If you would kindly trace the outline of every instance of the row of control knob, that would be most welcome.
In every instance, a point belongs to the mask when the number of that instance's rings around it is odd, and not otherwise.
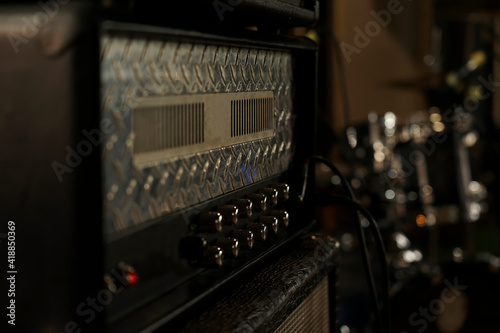
[[[252,216],[253,212],[262,212],[267,210],[268,206],[274,206],[281,202],[286,201],[289,197],[289,186],[286,184],[276,184],[272,187],[266,188],[262,188],[256,193],[249,194],[247,198],[233,199],[230,204],[217,206],[217,211],[204,212],[200,214],[197,228],[199,232],[207,233],[214,232],[220,232],[224,223],[233,225],[238,223],[238,218],[248,218]],[[283,211],[273,210],[270,215],[278,218],[280,223],[286,226],[288,225],[288,218],[284,216]]]
[[[202,212],[199,217],[198,227],[197,231],[204,233],[211,233],[220,232],[222,228],[224,222],[229,220],[232,225],[238,223],[237,216],[231,215],[230,218],[224,217],[224,215],[219,212]],[[259,222],[267,225],[277,232],[278,225],[281,225],[287,227],[289,223],[289,217],[287,212],[283,210],[272,210],[269,216],[262,216],[259,218]],[[231,210],[237,214],[238,210],[237,206],[232,206]]]
[[[217,245],[209,246],[207,240],[203,237],[199,237],[193,236],[182,239],[179,249],[182,257],[192,262],[206,266],[221,266],[224,260],[224,256],[231,257],[237,257],[239,254],[240,248],[249,248],[253,247],[254,241],[254,236],[252,231],[248,230],[235,230],[232,237],[221,237],[217,239],[216,244]]]
[[[272,215],[259,217],[258,222],[250,222],[246,224],[246,229],[239,229],[233,230],[230,237],[218,237],[215,246],[208,246],[206,239],[202,236],[192,236],[182,239],[180,247],[180,252],[183,257],[191,261],[198,261],[202,258],[201,264],[209,264],[206,259],[214,263],[221,265],[223,260],[223,254],[225,253],[231,257],[237,257],[239,253],[240,248],[249,249],[253,247],[255,241],[264,241],[268,238],[269,234],[277,234],[280,225],[284,226],[288,226],[289,220],[289,216],[287,212],[283,210],[271,211]]]
[[[202,235],[192,235],[181,240],[179,250],[181,256],[191,262],[205,266],[222,266],[225,257],[237,257],[241,249],[251,249],[256,241],[265,241],[269,236],[277,233],[280,226],[288,227],[289,223],[289,216],[286,210],[272,209],[269,214],[260,216],[256,221],[248,222],[245,229],[236,229],[232,231],[229,237],[219,237],[214,241],[213,245],[209,245],[207,239]],[[216,206],[216,211],[209,211],[200,213],[196,231],[202,233],[214,233],[221,232],[223,225],[236,225],[240,218],[251,218],[254,212],[265,212],[270,206],[274,206],[289,199],[289,186],[285,184],[275,184],[270,187],[262,188],[256,193],[249,194],[246,198],[233,199],[230,204]]]
[[[289,216],[286,210],[272,209],[268,215],[260,216],[256,222],[246,222],[246,229],[233,229],[228,237],[218,237],[211,245],[203,235],[193,235],[182,239],[179,245],[179,252],[183,258],[200,265],[217,267],[222,265],[225,257],[237,258],[241,249],[251,250],[255,241],[265,241],[269,235],[277,233],[280,226],[288,227],[289,223]],[[232,225],[238,224],[240,218],[251,218],[254,212],[264,212],[270,207],[275,206],[288,200],[290,188],[287,184],[282,183],[259,189],[257,193],[249,194],[246,198],[234,199],[228,204],[216,206],[216,211],[203,212],[199,216],[198,223],[195,230],[201,233],[214,233],[222,231],[223,224]],[[140,281],[135,268],[121,261],[116,267],[104,275],[104,281],[109,291],[116,293],[123,287],[133,287]]]
[[[230,237],[220,237],[216,240],[215,245],[209,246],[207,240],[203,237],[192,236],[182,239],[179,250],[182,257],[193,263],[199,264],[205,266],[221,266],[224,260],[224,257],[236,257],[239,255],[240,249],[250,249],[253,247],[255,240],[265,240],[267,236],[267,228],[265,225],[250,227],[254,230],[246,229],[242,229],[234,230]]]

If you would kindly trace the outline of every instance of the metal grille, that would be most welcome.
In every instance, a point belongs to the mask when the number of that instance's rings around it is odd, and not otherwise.
[[[135,135],[134,154],[157,151],[170,148],[186,146],[204,142],[204,104],[200,103],[189,104],[173,105],[158,107],[151,107],[134,109],[133,116],[133,130]]]
[[[281,333],[292,332],[296,333],[323,332],[330,332],[329,317],[328,286],[328,279],[326,276],[311,293],[287,318],[275,331],[275,333]]]
[[[270,98],[260,98],[258,99],[237,100],[231,101],[231,137],[240,136],[265,131],[273,128],[273,100]]]

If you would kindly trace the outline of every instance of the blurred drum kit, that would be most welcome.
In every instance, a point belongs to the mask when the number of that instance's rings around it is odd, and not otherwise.
[[[438,227],[461,222],[472,223],[477,221],[488,208],[485,202],[487,194],[486,187],[474,179],[468,150],[478,142],[478,133],[472,128],[472,116],[462,109],[458,108],[449,113],[442,113],[438,108],[432,108],[427,112],[418,112],[411,116],[407,124],[399,125],[395,114],[389,111],[380,117],[372,111],[368,116],[368,123],[358,127],[348,127],[347,132],[347,139],[356,159],[354,175],[359,178],[352,183],[356,187],[367,184],[363,191],[375,192],[381,197],[386,212],[385,223],[402,226],[409,225],[436,231]],[[428,253],[434,253],[432,247]]]
[[[369,113],[367,122],[359,126],[348,127],[346,133],[353,167],[352,184],[359,194],[363,203],[369,206],[378,219],[385,236],[389,268],[391,275],[391,292],[394,323],[394,331],[420,332],[424,328],[430,332],[468,332],[492,320],[495,315],[487,316],[488,311],[494,312],[495,307],[485,307],[481,299],[491,292],[500,292],[498,284],[482,284],[481,279],[494,281],[500,277],[500,258],[475,251],[476,225],[488,210],[486,188],[478,179],[470,152],[479,141],[479,134],[474,128],[472,114],[460,106],[443,112],[434,106],[427,111],[416,112],[405,121],[400,120],[392,111],[379,116],[374,112]],[[466,286],[465,291],[453,290],[460,294],[459,301],[449,304],[439,301],[443,294],[442,290],[451,280]],[[430,303],[444,305],[421,323],[415,315],[422,306]]]

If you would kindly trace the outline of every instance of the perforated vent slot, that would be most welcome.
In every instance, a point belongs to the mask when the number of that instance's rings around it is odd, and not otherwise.
[[[274,133],[274,93],[270,91],[200,94],[156,97],[158,96],[143,97],[135,99],[132,110],[132,127],[134,135],[133,146],[134,161],[137,165],[142,166],[161,161],[165,161],[171,158],[246,142],[272,137]]]
[[[273,98],[258,98],[256,99],[235,100],[231,101],[231,137],[235,137],[262,132],[268,130],[273,129]]]
[[[135,153],[143,153],[179,147],[187,146],[204,142],[204,103],[194,103],[192,104],[179,104],[175,105],[143,107],[135,110],[133,117],[133,129],[136,137],[134,149]]]

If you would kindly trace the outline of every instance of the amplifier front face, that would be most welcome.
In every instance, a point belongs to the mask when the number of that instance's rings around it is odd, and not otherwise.
[[[301,177],[294,177],[293,164],[301,165],[301,157],[313,152],[316,64],[316,47],[312,42],[241,30],[210,33],[97,20],[104,14],[92,5],[78,2],[61,5],[57,14],[27,37],[26,20],[45,16],[37,5],[2,7],[0,26],[0,60],[1,132],[0,149],[3,153],[0,196],[4,204],[0,213],[4,221],[15,221],[19,245],[17,255],[24,266],[18,281],[19,328],[29,332],[78,331],[134,332],[169,327],[181,327],[195,308],[212,301],[218,292],[260,271],[270,260],[312,225],[311,218],[298,209],[292,195],[302,189]]]
[[[104,32],[101,41],[101,76],[102,122],[105,133],[103,151],[104,175],[104,234],[114,235],[171,213],[185,209],[279,174],[288,169],[292,155],[292,57],[289,51],[283,50],[224,45],[219,42],[174,40],[168,35],[150,37],[116,32]]]
[[[291,180],[288,174],[294,155],[294,126],[295,120],[293,66],[295,59],[293,47],[194,34],[179,30],[153,29],[107,22],[103,25],[101,36],[101,113],[103,180],[103,229],[105,240],[105,281],[108,289],[115,292],[113,302],[108,305],[107,323],[113,331],[135,331],[158,322],[163,324],[173,322],[205,296],[246,271],[266,255],[277,250],[309,226],[310,221],[294,220],[288,184]],[[314,55],[314,47],[306,50]],[[120,278],[127,282],[124,289]]]

